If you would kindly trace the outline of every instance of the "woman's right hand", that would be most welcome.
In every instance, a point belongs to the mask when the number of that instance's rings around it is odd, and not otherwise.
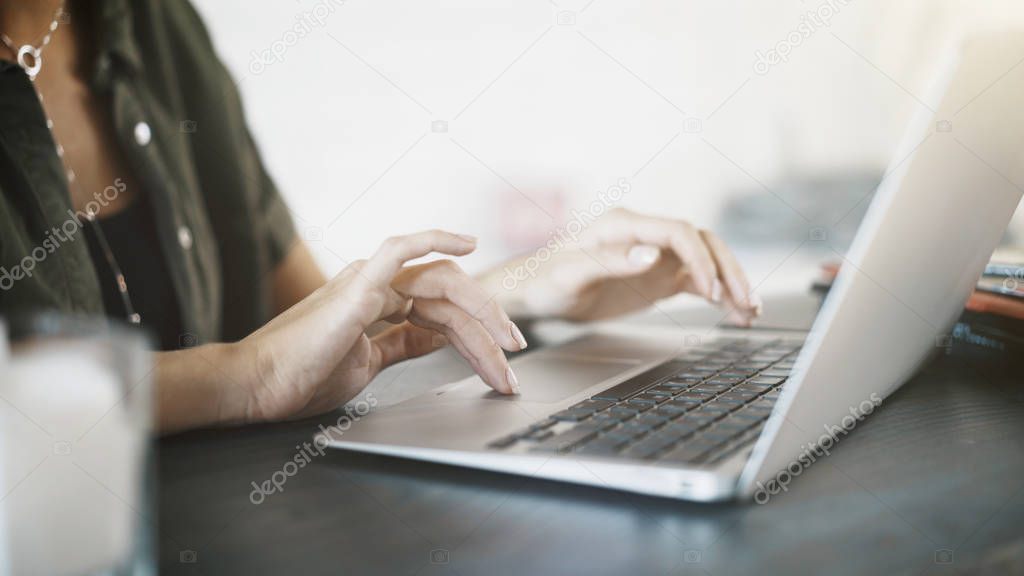
[[[451,260],[443,260],[406,268],[407,261],[434,253],[462,256],[475,250],[476,238],[436,230],[387,239],[369,260],[354,262],[319,289],[234,346],[231,372],[239,375],[231,391],[233,398],[221,402],[234,414],[223,419],[250,422],[302,417],[333,410],[357,395],[381,369],[394,362],[428,352],[450,342],[469,361],[488,385],[505,394],[518,392],[516,380],[501,350],[518,351],[526,346],[520,332],[497,304]],[[399,325],[372,339],[365,333],[368,327],[381,319]]]

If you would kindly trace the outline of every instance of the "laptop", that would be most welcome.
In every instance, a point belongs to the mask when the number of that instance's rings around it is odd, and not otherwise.
[[[364,416],[344,430],[330,427],[316,436],[317,445],[523,475],[694,501],[770,498],[865,419],[925,361],[948,346],[950,330],[1019,203],[1024,183],[1024,108],[1019,105],[1024,89],[1024,33],[1001,33],[970,39],[951,52],[936,79],[929,109],[915,116],[844,259],[838,276],[809,332],[605,325],[565,344],[525,354],[512,360],[523,393],[517,396],[499,396],[474,375]]]

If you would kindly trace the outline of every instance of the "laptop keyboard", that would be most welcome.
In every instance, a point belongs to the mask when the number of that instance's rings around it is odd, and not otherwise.
[[[659,365],[515,433],[492,442],[489,447],[499,449],[521,446],[531,452],[562,453],[695,464],[712,464],[754,442],[759,435],[793,366],[801,345],[792,341],[773,340],[724,339],[688,350],[683,356]]]

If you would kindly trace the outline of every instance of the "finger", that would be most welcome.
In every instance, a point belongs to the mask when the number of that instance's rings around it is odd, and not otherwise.
[[[552,270],[555,281],[566,285],[583,287],[595,282],[615,277],[628,277],[644,273],[656,266],[661,258],[661,250],[657,246],[642,244],[603,244],[595,247],[585,248],[565,252],[557,262],[557,267]]]
[[[697,292],[713,302],[719,298],[714,287],[718,275],[715,261],[695,228],[687,222],[639,215],[621,210],[615,217],[607,219],[597,231],[598,240],[603,243],[636,244],[652,245],[671,250],[676,254],[686,267],[690,268],[695,280]]]
[[[380,366],[384,368],[398,362],[427,354],[448,345],[447,338],[435,330],[420,327],[408,322],[392,327],[373,338],[373,342],[381,353]]]
[[[401,299],[404,300],[399,309],[382,317],[383,321],[393,324],[401,324],[406,320],[412,308],[413,300],[407,297]]]
[[[753,315],[760,315],[760,309],[761,305],[759,297],[751,293],[750,285],[745,273],[732,251],[728,247],[716,234],[707,230],[701,230],[700,233],[705,243],[708,247],[718,266],[719,277],[726,287],[732,301],[741,309]]]
[[[373,282],[389,282],[407,261],[436,252],[449,255],[459,256],[471,253],[476,247],[476,240],[473,236],[455,234],[439,230],[431,230],[408,235],[391,237],[385,240],[363,269],[363,274]]]
[[[518,394],[518,382],[503,353],[480,322],[470,316],[455,304],[445,300],[435,300],[415,299],[409,319],[415,325],[435,330],[444,334],[460,354],[467,359],[485,382],[494,389],[505,394]]]
[[[395,291],[391,286],[384,286],[379,292],[383,299],[381,305],[380,312],[375,320],[383,320],[390,323],[397,324],[405,321],[412,308],[412,299]],[[366,286],[366,281],[362,278],[358,278],[364,281],[364,286]],[[365,272],[358,272],[362,275]],[[372,285],[370,289],[372,292]]]
[[[527,348],[526,340],[519,328],[515,325],[497,302],[473,279],[451,260],[440,260],[420,265],[407,267],[397,275],[392,285],[394,289],[408,297],[450,301],[483,325],[494,341],[509,351],[518,351]]]
[[[727,313],[720,321],[724,320],[736,325],[744,327],[750,327],[752,316],[747,309],[734,301],[730,293],[726,293],[717,305]],[[688,292],[692,292],[696,290],[694,278],[684,269],[678,273],[676,280],[679,291]]]

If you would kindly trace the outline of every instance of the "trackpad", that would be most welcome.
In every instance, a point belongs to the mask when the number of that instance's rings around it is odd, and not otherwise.
[[[569,357],[558,357],[539,354],[531,358],[527,356],[513,364],[521,389],[521,396],[507,396],[495,392],[478,380],[468,382],[445,394],[445,397],[482,398],[510,401],[523,401],[547,403],[557,402],[636,366],[633,362],[582,360]]]

